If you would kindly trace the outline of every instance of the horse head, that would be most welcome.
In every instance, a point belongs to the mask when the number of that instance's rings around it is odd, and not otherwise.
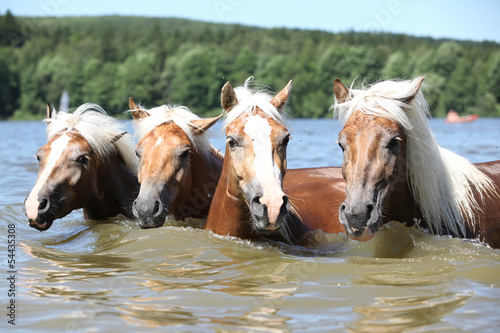
[[[347,196],[340,210],[340,219],[351,237],[363,240],[372,238],[382,220],[394,219],[412,224],[416,220],[433,233],[467,237],[478,233],[478,222],[484,214],[483,208],[486,198],[498,198],[494,181],[465,158],[439,146],[428,125],[429,107],[420,89],[424,78],[420,77],[413,80],[401,81],[381,81],[364,90],[347,89],[339,80],[334,81],[334,89],[337,101],[337,113],[344,127],[339,136],[339,143],[344,151],[343,174],[347,184]]]
[[[204,119],[200,118],[184,107],[162,106],[148,110],[142,109],[130,98],[129,103],[135,122],[137,135],[140,141],[137,146],[136,153],[139,158],[139,165],[138,180],[141,185],[139,194],[133,204],[133,212],[142,228],[162,227],[169,209],[176,219],[185,219],[184,213],[175,208],[189,199],[192,186],[192,174],[197,171],[193,169],[194,161],[202,155],[208,155],[212,150],[205,133],[220,117]]]
[[[247,87],[251,79],[247,79],[245,86],[233,89],[228,81],[224,86],[221,93],[221,103],[227,114],[224,123],[226,135],[226,152],[224,160],[224,166],[227,177],[227,195],[238,199],[248,207],[254,229],[259,232],[269,232],[279,230],[282,226],[289,211],[289,201],[283,190],[282,182],[287,168],[286,152],[290,134],[286,126],[286,121],[282,110],[289,97],[292,85],[292,81],[279,93],[272,98],[264,93],[252,93]]]
[[[340,120],[344,122],[344,126],[338,137],[338,143],[343,152],[343,161],[342,170],[347,186],[347,196],[340,208],[340,220],[344,226],[347,233],[351,238],[359,240],[369,240],[374,236],[382,221],[384,207],[391,193],[401,184],[406,187],[406,137],[404,128],[401,123],[386,115],[385,108],[391,108],[393,113],[403,113],[410,105],[419,91],[423,78],[419,78],[408,85],[406,90],[397,92],[392,96],[379,94],[380,87],[375,86],[366,91],[349,89],[336,79],[334,83],[334,88]]]
[[[37,151],[36,156],[39,162],[39,171],[35,185],[27,197],[24,204],[24,210],[30,226],[38,230],[43,231],[50,228],[54,220],[65,216],[75,209],[84,208],[99,200],[99,170],[110,166],[105,166],[106,162],[115,159],[127,162],[131,172],[135,167],[133,159],[128,156],[117,156],[119,151],[123,153],[119,148],[115,147],[122,138],[126,134],[117,121],[107,115],[99,106],[92,104],[84,104],[73,113],[62,112],[54,113],[47,107],[47,125],[48,142]],[[119,145],[124,148],[127,142],[123,142]]]

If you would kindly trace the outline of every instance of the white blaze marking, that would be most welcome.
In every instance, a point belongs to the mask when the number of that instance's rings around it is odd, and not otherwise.
[[[36,183],[34,187],[30,193],[26,201],[26,212],[29,219],[35,220],[38,214],[38,208],[39,204],[38,199],[38,194],[41,189],[47,182],[51,174],[53,169],[63,153],[67,146],[70,140],[71,140],[69,136],[65,134],[60,137],[54,141],[51,145],[50,153],[47,159],[46,167],[39,176]]]
[[[264,183],[273,181],[274,176],[274,162],[272,157],[271,132],[271,128],[268,122],[264,118],[257,116],[249,118],[244,127],[244,131],[252,140],[255,158],[254,161],[254,167],[256,176]]]
[[[244,128],[244,132],[252,138],[255,158],[254,159],[254,165],[255,175],[262,185],[264,193],[261,199],[261,203],[266,205],[268,209],[269,219],[272,224],[276,222],[283,200],[283,193],[281,189],[281,184],[282,176],[279,168],[274,162],[272,151],[271,134],[271,127],[267,120],[259,116],[253,116],[248,119]]]
[[[163,140],[163,139],[160,135],[160,138],[159,136],[155,144],[157,146],[162,144]]]

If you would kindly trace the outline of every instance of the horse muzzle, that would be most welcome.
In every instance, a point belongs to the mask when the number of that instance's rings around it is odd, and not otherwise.
[[[250,204],[250,210],[255,228],[261,232],[270,232],[279,230],[282,226],[289,211],[289,201],[287,196],[283,194],[278,200],[269,200],[259,195],[253,197]]]
[[[24,213],[27,217],[29,226],[37,230],[42,231],[48,230],[51,226],[53,222],[54,218],[54,212],[57,210],[51,202],[50,197],[41,195],[35,201],[33,198],[27,197],[24,203],[23,208]]]
[[[40,221],[36,220],[35,221],[28,219],[28,223],[30,227],[34,228],[39,231],[44,231],[48,230],[51,226],[53,222],[53,220]]]
[[[373,203],[366,204],[364,205],[358,202],[352,205],[351,205],[345,201],[340,208],[339,214],[340,220],[344,227],[349,238],[360,241],[367,241],[373,238],[379,227],[379,216],[378,211]]]
[[[159,197],[151,198],[146,198],[139,196],[134,202],[132,207],[132,211],[134,215],[138,220],[140,227],[144,229],[151,228],[157,228],[163,226],[165,219],[166,215],[166,211],[162,202]]]

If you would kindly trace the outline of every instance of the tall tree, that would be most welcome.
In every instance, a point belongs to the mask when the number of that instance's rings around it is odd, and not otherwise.
[[[11,60],[13,57],[13,53],[11,49],[3,47],[0,47],[0,119],[4,119],[12,116],[17,106],[20,95],[19,85],[20,81],[18,72],[11,65]]]

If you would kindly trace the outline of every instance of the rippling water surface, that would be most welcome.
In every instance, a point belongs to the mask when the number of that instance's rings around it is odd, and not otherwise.
[[[145,332],[149,331],[230,332],[347,332],[498,332],[500,324],[500,251],[473,242],[435,236],[395,223],[384,226],[373,241],[362,243],[349,240],[345,235],[314,234],[320,244],[314,250],[275,243],[255,243],[217,236],[201,230],[204,220],[192,220],[185,223],[171,221],[161,229],[141,230],[133,221],[118,217],[98,223],[84,220],[80,210],[56,222],[49,231],[42,233],[28,227],[21,206],[36,179],[37,165],[33,156],[46,139],[42,122],[0,122],[2,141],[0,157],[0,269],[6,278],[8,267],[7,237],[9,224],[15,224],[16,246],[16,328],[26,331],[66,332]],[[292,120],[293,131],[288,153],[290,168],[317,166],[340,165],[342,153],[335,143],[339,128],[334,120]],[[440,144],[476,162],[500,159],[500,119],[482,119],[470,124],[446,125],[441,119],[431,120],[431,126]],[[13,328],[8,323],[8,280],[2,279],[0,290],[2,302],[1,328]],[[225,141],[217,130],[213,143],[221,149]]]

